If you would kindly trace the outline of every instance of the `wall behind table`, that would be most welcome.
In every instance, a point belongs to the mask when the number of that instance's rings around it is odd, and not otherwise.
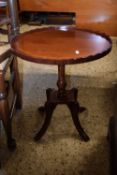
[[[82,28],[86,28],[98,31],[104,32],[110,35],[117,36],[117,0],[73,0],[35,0],[31,1],[27,0],[19,0],[20,10],[23,11],[35,11],[46,12],[44,11],[51,12],[75,12],[76,14],[76,25]]]

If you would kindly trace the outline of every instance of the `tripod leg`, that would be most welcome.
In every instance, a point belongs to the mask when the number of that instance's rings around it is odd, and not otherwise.
[[[67,105],[70,110],[74,124],[76,128],[79,133],[80,136],[82,140],[87,141],[89,141],[89,137],[88,136],[83,129],[80,123],[78,115],[79,111],[79,106],[78,102],[71,102],[67,104]]]
[[[40,138],[44,135],[50,124],[53,112],[56,106],[56,104],[52,103],[54,104],[50,103],[46,103],[45,106],[45,113],[46,117],[45,115],[45,120],[42,126],[42,127],[36,135],[35,134],[34,140],[36,141],[40,139],[42,139]]]

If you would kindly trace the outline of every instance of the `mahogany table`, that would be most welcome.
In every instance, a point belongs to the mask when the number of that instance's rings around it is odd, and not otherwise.
[[[58,90],[52,89],[46,89],[47,100],[44,106],[40,108],[40,111],[44,111],[46,116],[44,123],[41,128],[37,133],[34,138],[36,140],[40,139],[46,131],[50,123],[52,116],[53,111],[58,104],[66,104],[70,110],[74,124],[79,133],[82,140],[87,141],[89,140],[89,136],[85,132],[80,123],[78,114],[86,108],[80,106],[77,97],[78,90],[75,88],[70,89],[66,89],[65,72],[65,64],[71,64],[82,63],[95,60],[100,58],[104,56],[110,52],[112,44],[110,39],[106,35],[102,34],[95,33],[90,31],[79,29],[72,27],[68,28],[64,26],[53,28],[47,28],[37,29],[21,34],[14,39],[11,44],[13,53],[14,53],[23,59],[29,61],[37,63],[49,64],[58,66],[58,80],[57,82]]]

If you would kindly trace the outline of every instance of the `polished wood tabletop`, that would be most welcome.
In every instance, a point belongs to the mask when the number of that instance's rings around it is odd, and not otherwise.
[[[95,60],[100,58],[108,54],[111,49],[112,44],[110,39],[106,35],[102,34],[95,33],[90,31],[80,29],[73,27],[59,26],[61,27],[54,27],[38,29],[32,30],[28,32],[21,34],[14,39],[11,44],[13,52],[22,58],[26,60],[38,63],[51,64],[72,64]]]

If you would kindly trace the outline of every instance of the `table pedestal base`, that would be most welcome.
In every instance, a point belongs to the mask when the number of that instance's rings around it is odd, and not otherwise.
[[[79,113],[84,111],[85,109],[84,107],[80,107],[78,102],[77,99],[77,94],[78,90],[76,88],[72,88],[74,89],[64,91],[64,95],[60,96],[60,92],[56,90],[52,89],[47,89],[46,93],[47,95],[47,102],[46,102],[44,107],[41,107],[39,108],[40,112],[45,112],[45,120],[43,125],[39,132],[35,135],[34,139],[37,141],[38,140],[43,136],[50,124],[52,116],[54,110],[58,104],[66,104],[68,107],[71,113],[74,124],[76,128],[79,133],[80,136],[83,141],[88,141],[89,139],[88,135],[85,133],[80,123],[78,115]]]
[[[34,139],[37,140],[38,140],[43,136],[47,129],[51,121],[52,115],[54,110],[58,104],[66,104],[68,107],[71,113],[74,124],[76,128],[79,133],[80,136],[83,141],[88,141],[89,139],[88,135],[85,133],[80,123],[78,115],[79,113],[84,111],[85,109],[84,107],[80,107],[78,102],[77,99],[78,90],[75,88],[74,88],[70,90],[66,90],[65,72],[65,66],[63,63],[62,65],[58,65],[58,80],[57,82],[58,90],[51,89],[47,89],[46,92],[47,98],[47,102],[46,102],[44,107],[39,108],[40,112],[45,112],[45,119],[44,123],[39,131],[35,136]]]

